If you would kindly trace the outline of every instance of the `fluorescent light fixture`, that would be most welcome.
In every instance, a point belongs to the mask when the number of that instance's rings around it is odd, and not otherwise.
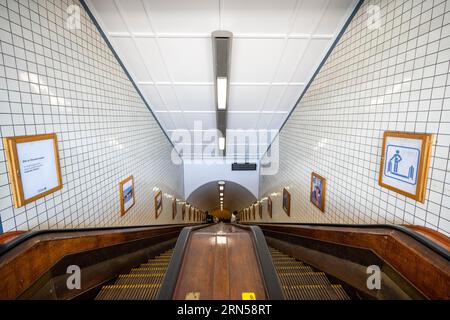
[[[227,77],[217,77],[217,94],[218,106],[218,110],[225,110],[227,105]]]
[[[225,148],[225,138],[223,137],[219,137],[219,150],[224,150]]]
[[[222,185],[220,185],[219,188],[220,191],[223,191],[224,190],[224,186]]]
[[[225,186],[225,181],[218,181],[218,184],[223,186],[224,184]]]
[[[222,196],[224,195],[222,191],[219,195],[221,196],[219,197],[224,197]]]
[[[227,243],[227,239],[226,236],[217,236],[216,239],[217,244],[225,244]]]

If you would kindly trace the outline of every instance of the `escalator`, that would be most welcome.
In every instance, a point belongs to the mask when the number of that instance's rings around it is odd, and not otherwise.
[[[136,268],[131,269],[130,273],[119,275],[116,281],[112,284],[103,286],[101,290],[95,299],[98,300],[154,300],[156,297],[167,270],[168,265],[172,256],[174,249],[172,248],[155,257],[150,259]]]
[[[450,299],[450,266],[449,239],[443,236],[436,237],[422,228],[419,233],[409,228],[387,225],[262,224],[254,225],[218,223],[220,224],[170,225],[67,230],[47,230],[3,235],[4,243],[0,244],[0,299],[51,300],[92,299],[99,300],[239,300],[243,299],[274,300],[422,299]],[[370,270],[378,270],[381,288],[371,288],[369,284]],[[79,269],[79,282],[71,283]]]
[[[332,284],[324,272],[316,271],[310,266],[274,248],[270,248],[272,259],[283,290],[284,296],[286,300],[348,300],[350,299],[346,292],[340,284]]]

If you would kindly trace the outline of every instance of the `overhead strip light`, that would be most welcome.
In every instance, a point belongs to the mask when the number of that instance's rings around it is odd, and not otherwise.
[[[224,150],[225,148],[225,138],[223,137],[219,137],[219,150]]]
[[[226,110],[227,104],[227,89],[228,85],[227,81],[227,77],[217,77],[217,106],[218,110]]]

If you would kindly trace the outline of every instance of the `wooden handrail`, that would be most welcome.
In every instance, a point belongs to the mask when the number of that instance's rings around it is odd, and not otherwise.
[[[0,299],[16,299],[58,261],[65,256],[85,251],[108,247],[120,244],[161,236],[167,234],[181,231],[181,229],[187,225],[167,225],[165,226],[131,227],[85,230],[81,229],[75,230],[50,230],[27,237],[27,234],[22,235],[23,239],[17,238],[7,244],[13,246],[0,255],[0,295]],[[18,242],[17,246],[12,242]]]
[[[27,232],[25,231],[11,231],[1,234],[0,235],[0,245],[3,245],[9,242],[15,238]]]
[[[356,225],[349,226],[285,224],[258,224],[263,231],[275,232],[281,239],[284,235],[301,237],[351,247],[369,249],[389,264],[423,293],[427,297],[431,299],[450,299],[450,263],[448,259],[448,253],[442,255],[414,237],[396,228],[369,226],[360,227]]]
[[[404,226],[420,234],[439,245],[444,248],[450,251],[450,237],[448,237],[442,233],[441,233],[437,231],[423,226],[413,225],[406,225]]]

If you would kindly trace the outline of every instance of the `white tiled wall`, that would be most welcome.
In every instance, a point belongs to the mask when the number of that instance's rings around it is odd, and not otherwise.
[[[90,19],[81,7],[81,30],[70,30],[66,27],[67,7],[78,2],[55,0],[22,0],[18,1],[0,0],[0,137],[56,132],[58,136],[64,188],[60,191],[18,209],[13,208],[4,150],[0,143],[0,214],[3,231],[35,229],[130,225],[179,222],[181,218],[181,203],[177,220],[172,220],[171,196],[183,198],[183,166],[174,166],[170,160],[171,146],[161,130]],[[124,217],[120,217],[118,182],[130,175],[135,175],[136,204]],[[155,222],[153,198],[157,187],[165,193],[162,215]]]
[[[423,225],[450,235],[450,82],[449,71],[450,49],[450,1],[441,0],[413,1],[365,1],[307,92],[287,122],[280,134],[280,170],[276,176],[261,176],[260,197],[272,194],[274,216],[273,221],[351,223],[386,223]],[[435,135],[425,203],[420,203],[389,190],[379,187],[378,180],[382,137],[385,130],[433,133]],[[326,209],[324,214],[309,202],[310,175],[313,170],[327,179],[328,187]],[[283,187],[288,187],[292,197],[291,219],[281,210],[281,192]],[[381,27],[373,29],[368,27],[368,10],[380,6]],[[264,202],[264,220],[269,221],[267,213],[267,202]]]

